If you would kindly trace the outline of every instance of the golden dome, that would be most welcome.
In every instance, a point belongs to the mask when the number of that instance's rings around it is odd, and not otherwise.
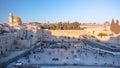
[[[13,20],[14,23],[21,23],[22,22],[20,18],[18,17],[14,17]]]

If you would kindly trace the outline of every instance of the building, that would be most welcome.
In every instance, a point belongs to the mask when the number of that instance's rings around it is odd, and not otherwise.
[[[0,35],[0,55],[5,53],[14,48],[13,43],[14,45],[14,41],[15,39],[14,34],[10,33],[6,34],[4,34]]]
[[[9,15],[8,20],[9,18],[9,25],[12,27],[19,26],[19,28],[21,24],[22,26],[22,21],[20,17],[16,16],[17,17],[14,17],[12,12],[10,12]]]

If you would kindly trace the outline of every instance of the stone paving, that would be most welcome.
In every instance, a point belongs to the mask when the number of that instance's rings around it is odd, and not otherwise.
[[[21,55],[25,52],[29,50],[30,49],[25,49],[23,50],[18,50],[10,51],[3,55],[1,55],[0,60],[0,67],[4,65],[10,64],[8,63],[10,62],[17,57]]]

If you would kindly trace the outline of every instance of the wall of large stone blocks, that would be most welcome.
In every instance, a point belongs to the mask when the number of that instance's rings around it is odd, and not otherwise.
[[[12,50],[13,46],[13,45],[15,38],[13,34],[10,34],[6,35],[1,35],[0,38],[0,54],[3,54],[9,51],[10,50]]]

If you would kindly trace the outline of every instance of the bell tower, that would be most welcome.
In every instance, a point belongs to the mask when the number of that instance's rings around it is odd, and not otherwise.
[[[13,15],[11,11],[9,14],[9,18],[8,16],[9,20],[10,21],[8,22],[13,24]]]

